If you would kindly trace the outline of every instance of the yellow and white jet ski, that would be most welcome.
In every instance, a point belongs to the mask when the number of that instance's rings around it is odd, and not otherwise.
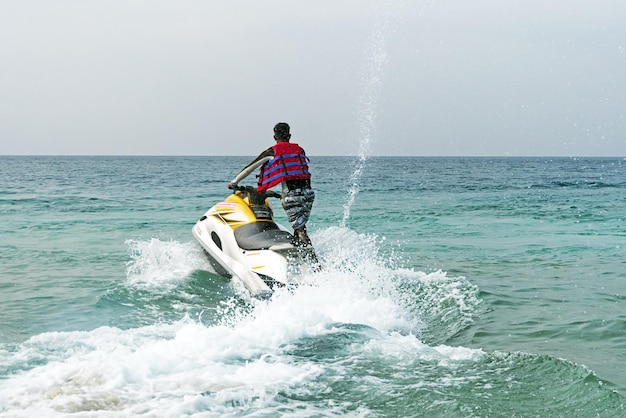
[[[225,277],[235,277],[242,281],[253,297],[264,299],[270,297],[275,287],[288,284],[288,273],[308,258],[313,248],[303,248],[299,240],[292,235],[285,227],[274,222],[273,212],[268,197],[280,198],[280,194],[272,191],[257,193],[256,188],[249,186],[242,186],[224,200],[211,207],[199,220],[192,229],[193,235],[206,252],[213,267],[217,273]]]

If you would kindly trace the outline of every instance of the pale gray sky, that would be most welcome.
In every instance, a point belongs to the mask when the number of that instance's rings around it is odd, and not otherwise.
[[[385,0],[168,0],[0,0],[0,154],[109,155],[255,155],[272,143],[272,126],[281,120],[291,123],[293,136],[311,155],[417,155],[626,156],[626,0],[439,0],[435,1]]]

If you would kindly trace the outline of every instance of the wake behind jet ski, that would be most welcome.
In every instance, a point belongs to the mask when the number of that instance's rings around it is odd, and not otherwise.
[[[268,190],[260,193],[252,186],[241,186],[224,200],[211,207],[199,220],[192,229],[193,235],[206,252],[212,265],[217,273],[225,277],[237,277],[255,298],[266,298],[272,295],[274,287],[288,285],[288,274],[309,261],[317,262],[313,248],[309,246],[305,246],[284,227],[274,221],[273,212],[267,198],[280,198],[281,194]]]

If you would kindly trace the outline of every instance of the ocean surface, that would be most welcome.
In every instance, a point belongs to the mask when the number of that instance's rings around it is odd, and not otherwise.
[[[210,206],[228,195],[227,183],[252,157],[0,157],[0,417],[332,417],[626,417],[626,158],[542,158],[310,157],[317,197],[308,229],[325,269],[297,278],[298,286],[278,290],[269,301],[252,300],[240,283],[217,276],[190,232],[195,222]],[[278,223],[288,224],[278,202],[274,203]]]

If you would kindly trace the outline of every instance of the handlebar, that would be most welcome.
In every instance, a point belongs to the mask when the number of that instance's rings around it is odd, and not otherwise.
[[[234,194],[238,191],[243,192],[248,194],[252,200],[257,200],[264,201],[266,197],[277,198],[282,198],[281,194],[273,191],[269,190],[259,193],[255,187],[251,186],[238,186],[238,185],[233,188],[229,185],[229,189],[234,189]]]

